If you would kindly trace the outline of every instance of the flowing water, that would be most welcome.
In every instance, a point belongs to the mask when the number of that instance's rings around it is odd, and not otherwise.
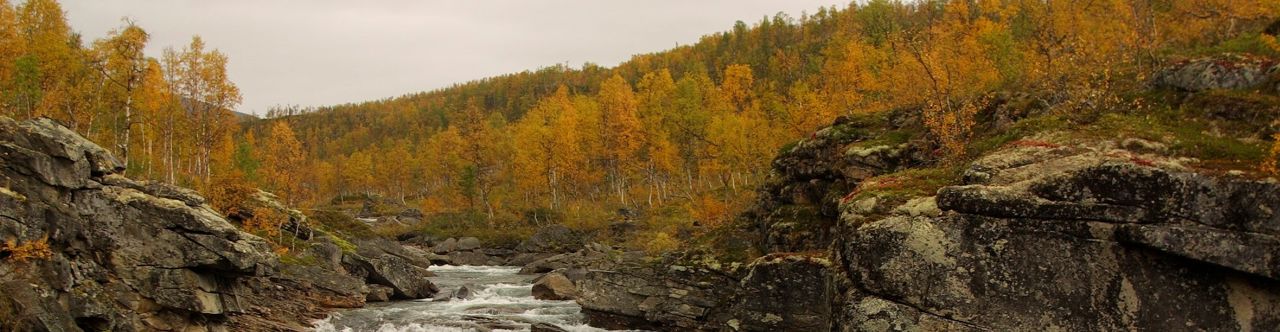
[[[531,324],[539,322],[551,323],[571,331],[603,331],[585,325],[578,305],[572,301],[548,301],[534,299],[531,294],[531,281],[535,276],[517,274],[519,267],[469,266],[437,266],[430,269],[438,276],[428,278],[446,294],[450,294],[456,289],[465,285],[473,291],[470,298],[436,302],[429,299],[381,303],[372,303],[363,308],[339,311],[328,318],[315,323],[316,330],[322,332],[350,332],[373,331],[381,332],[438,331],[528,331]]]

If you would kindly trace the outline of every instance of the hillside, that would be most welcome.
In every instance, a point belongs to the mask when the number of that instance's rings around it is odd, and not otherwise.
[[[881,140],[898,140],[910,130],[928,131],[919,147],[929,163],[962,163],[989,141],[976,141],[974,131],[1004,120],[974,117],[981,110],[1007,103],[1033,103],[1014,107],[1051,107],[1054,113],[1147,102],[1133,95],[1159,67],[1191,57],[1226,52],[1276,56],[1275,40],[1259,33],[1276,15],[1276,4],[1264,2],[1189,1],[1161,7],[1141,2],[1107,2],[1078,6],[1065,2],[1026,3],[997,1],[906,3],[874,1],[793,18],[781,15],[704,37],[696,44],[636,57],[614,68],[556,66],[465,83],[450,88],[375,101],[304,110],[278,110],[271,119],[249,125],[242,146],[244,154],[266,160],[282,141],[306,151],[294,161],[297,171],[277,174],[245,169],[254,182],[317,208],[349,206],[363,200],[422,211],[436,226],[418,225],[382,230],[389,235],[418,229],[442,236],[474,234],[476,225],[504,225],[519,230],[555,222],[586,230],[604,230],[610,221],[632,220],[648,231],[628,244],[660,253],[692,238],[707,240],[754,201],[754,189],[770,176],[770,159],[839,115],[861,117],[903,108],[924,107],[922,126],[890,133]],[[1253,143],[1248,152],[1222,157],[1225,164],[1262,164],[1261,143]]]

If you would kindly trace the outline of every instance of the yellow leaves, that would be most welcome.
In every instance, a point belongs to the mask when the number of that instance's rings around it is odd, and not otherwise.
[[[578,129],[580,118],[576,107],[569,97],[567,87],[561,86],[554,94],[542,100],[515,125],[514,141],[515,146],[514,174],[518,185],[550,196],[552,206],[558,206],[560,197],[566,189],[566,183],[583,180],[581,169],[588,161],[582,150],[584,146],[580,140]]]
[[[728,203],[709,195],[703,195],[692,200],[689,204],[689,211],[692,218],[706,228],[716,228],[728,223],[731,219],[733,214]]]
[[[246,231],[264,234],[270,237],[281,237],[281,229],[288,221],[288,215],[275,209],[267,207],[254,207],[251,212],[251,217],[243,221],[243,227]]]
[[[615,75],[602,84],[598,98],[601,109],[601,123],[603,132],[602,137],[604,153],[608,159],[624,167],[634,161],[634,154],[642,142],[642,125],[638,116],[638,105],[633,91],[630,85],[619,75]]]
[[[1278,167],[1278,162],[1280,162],[1280,133],[1273,134],[1272,138],[1273,142],[1271,147],[1259,168],[1262,173],[1273,176],[1280,175],[1280,167]]]
[[[1277,37],[1271,35],[1263,34],[1259,36],[1259,40],[1267,47],[1274,52],[1280,53],[1280,41],[1278,41]]]
[[[740,113],[749,111],[753,107],[751,98],[754,79],[751,68],[749,66],[741,64],[736,64],[725,67],[724,76],[720,87],[720,91],[736,112]]]
[[[0,254],[7,254],[7,260],[19,263],[24,263],[36,259],[47,259],[51,257],[52,252],[48,244],[48,237],[46,236],[36,240],[32,240],[19,243],[14,239],[7,239],[0,247]]]
[[[648,241],[644,243],[643,250],[648,254],[652,256],[657,256],[675,250],[680,246],[681,242],[674,237],[665,232],[657,232]]]
[[[217,211],[225,215],[235,215],[248,213],[252,213],[253,205],[250,201],[252,196],[257,193],[257,189],[253,188],[241,177],[229,174],[224,174],[214,177],[210,188],[203,193],[209,200],[211,206]]]
[[[972,135],[972,129],[976,123],[974,118],[978,111],[986,105],[985,99],[981,99],[964,102],[954,106],[948,100],[930,100],[922,110],[922,115],[924,122],[930,133],[938,144],[941,151],[951,161],[964,157],[969,140]]]
[[[0,0],[0,91],[11,91],[15,90],[13,79],[16,74],[16,61],[25,51],[25,46],[20,37],[16,11],[7,0]],[[9,111],[14,107],[6,97],[0,100],[0,114],[11,115]]]
[[[306,154],[288,122],[283,120],[277,120],[271,125],[267,138],[261,143],[263,147],[261,151],[263,176],[269,190],[283,197],[291,205],[295,205],[305,199],[303,176],[306,169]],[[392,162],[403,162],[403,160],[396,160]]]

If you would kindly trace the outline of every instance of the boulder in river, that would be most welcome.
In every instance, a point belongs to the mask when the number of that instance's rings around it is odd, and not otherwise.
[[[348,257],[350,264],[366,273],[367,281],[372,284],[387,286],[393,289],[392,299],[418,299],[430,297],[438,291],[437,287],[425,278],[431,274],[426,269],[414,265],[404,258],[392,255],[383,255],[379,257],[366,257],[358,255],[352,255]]]
[[[463,300],[472,298],[474,295],[474,291],[475,285],[463,285],[454,290],[452,297],[458,299],[463,299]]]
[[[368,293],[366,295],[366,302],[384,302],[389,301],[392,297],[394,290],[390,287],[382,285],[375,284],[367,285],[368,289]]]
[[[544,275],[534,280],[532,287],[532,294],[534,298],[542,300],[571,300],[577,298],[577,292],[575,284],[561,273],[551,272]]]

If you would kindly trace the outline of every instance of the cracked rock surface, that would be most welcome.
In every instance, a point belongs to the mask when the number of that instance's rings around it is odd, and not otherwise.
[[[252,293],[243,281],[272,274],[279,263],[265,240],[239,231],[189,190],[162,184],[129,180],[115,173],[121,171],[119,163],[104,150],[48,119],[18,122],[0,116],[0,220],[0,239],[19,244],[48,242],[49,256],[22,261],[11,259],[12,251],[0,251],[0,330],[40,330],[63,331],[94,330],[223,330],[230,317],[247,311],[246,295]]]
[[[1280,187],[1274,183],[1195,174],[1159,161],[1134,163],[1131,158],[1084,148],[1024,147],[997,152],[974,163],[964,175],[970,184],[942,188],[933,199],[944,213],[934,217],[893,214],[869,221],[855,209],[844,214],[833,250],[838,262],[835,328],[844,331],[901,330],[1251,330],[1280,330],[1280,262],[1275,255],[1280,252]]]

